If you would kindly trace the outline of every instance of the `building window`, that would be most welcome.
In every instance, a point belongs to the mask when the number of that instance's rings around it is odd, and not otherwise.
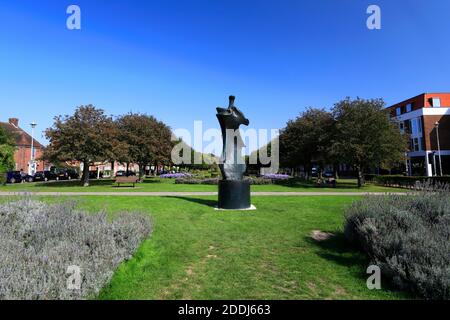
[[[407,104],[406,107],[406,112],[411,112],[412,110],[412,104]]]
[[[416,152],[419,151],[423,151],[423,139],[421,138],[412,138],[410,143],[412,151]]]
[[[396,110],[396,116],[400,116],[401,114],[401,107],[397,107]]]
[[[433,98],[431,99],[432,105],[432,107],[436,108],[441,107],[441,103],[440,98]]]
[[[410,125],[411,135],[416,136],[422,136],[422,123],[421,118],[415,118],[410,120]]]

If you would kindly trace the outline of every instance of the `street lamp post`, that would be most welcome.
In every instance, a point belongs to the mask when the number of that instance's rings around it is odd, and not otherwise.
[[[34,174],[35,169],[34,148],[34,130],[37,125],[34,121],[30,124],[30,125],[32,129],[31,140],[31,151],[30,168],[29,173],[32,174]]]
[[[439,124],[438,120],[435,124],[437,140],[438,152],[439,158],[440,176],[443,176],[442,166],[441,155],[440,145],[439,134]]]

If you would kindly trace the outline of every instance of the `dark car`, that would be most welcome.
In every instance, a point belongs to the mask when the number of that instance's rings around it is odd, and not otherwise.
[[[92,179],[103,178],[103,172],[99,172],[99,173],[95,170],[93,171],[89,171],[89,179]]]
[[[57,180],[68,180],[77,179],[79,178],[79,174],[78,173],[75,169],[67,168],[60,168],[62,169],[57,169],[52,172],[55,172],[59,179]]]
[[[34,176],[34,181],[44,181],[59,180],[59,178],[57,174],[55,172],[49,171],[45,170],[47,171],[38,171]]]
[[[136,173],[131,171],[120,170],[116,172],[116,177],[123,176],[136,176]]]
[[[122,176],[126,176],[126,171],[122,170],[120,170],[116,172],[116,177]]]
[[[18,183],[22,182],[22,175],[20,171],[11,171],[7,173],[7,183]]]
[[[325,171],[322,176],[325,178],[334,178],[334,173],[331,171]]]
[[[7,173],[7,183],[12,183],[29,182],[33,182],[33,176],[26,174],[22,171],[11,171]]]

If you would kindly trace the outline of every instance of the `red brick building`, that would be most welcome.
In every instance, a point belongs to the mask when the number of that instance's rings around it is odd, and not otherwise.
[[[44,161],[35,161],[35,168],[33,172],[33,167],[31,164],[31,151],[32,137],[26,131],[19,127],[19,120],[16,118],[11,118],[6,122],[0,122],[0,126],[12,135],[15,140],[16,144],[16,149],[14,157],[15,163],[15,170],[19,171],[22,170],[27,173],[31,174],[38,171],[43,171],[45,166]],[[42,155],[43,149],[43,145],[35,139],[33,143],[34,149],[34,159],[39,159]]]
[[[423,175],[427,176],[444,175],[450,175],[450,93],[425,93],[390,106],[388,109],[392,117],[397,119],[400,124],[400,129],[410,135],[410,145],[407,153],[406,172],[410,175]]]

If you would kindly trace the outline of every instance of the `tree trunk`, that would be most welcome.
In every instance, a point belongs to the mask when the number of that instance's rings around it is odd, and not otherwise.
[[[339,179],[338,170],[338,166],[337,164],[333,164],[333,175],[335,179]]]
[[[145,173],[144,171],[145,169],[145,165],[141,164],[139,164],[139,181],[142,182],[143,182]]]
[[[82,184],[84,187],[88,187],[89,185],[89,161],[83,161],[83,169],[82,180]]]
[[[129,174],[129,164],[127,161],[126,168],[126,176],[130,175]]]
[[[115,162],[113,159],[111,162],[111,172],[110,176],[113,177],[115,176]]]
[[[362,173],[361,168],[358,167],[357,169],[358,175],[358,188],[361,188],[364,184],[364,178]]]

